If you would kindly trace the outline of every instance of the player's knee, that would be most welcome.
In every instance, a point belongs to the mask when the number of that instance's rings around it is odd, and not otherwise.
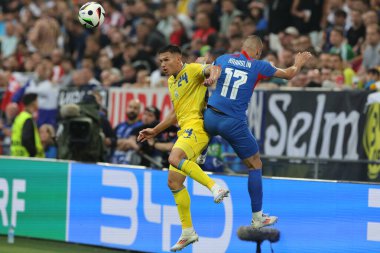
[[[182,184],[179,182],[175,180],[169,179],[168,180],[168,185],[169,189],[173,191],[173,190],[177,190],[181,188]]]
[[[168,159],[169,164],[170,164],[176,168],[178,168],[179,162],[180,162],[180,158],[177,156],[171,154]]]
[[[261,169],[262,167],[262,162],[259,155],[257,154],[249,158],[245,161],[245,163],[249,169]]]
[[[186,158],[182,156],[177,153],[172,152],[169,156],[168,160],[169,164],[175,167],[175,168],[179,168],[178,167],[182,159],[184,159]]]

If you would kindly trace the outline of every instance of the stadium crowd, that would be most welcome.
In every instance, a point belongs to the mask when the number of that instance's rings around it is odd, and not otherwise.
[[[295,54],[300,51],[310,51],[314,56],[305,69],[289,82],[275,78],[263,81],[258,86],[263,89],[294,88],[357,89],[380,90],[380,0],[312,0],[308,1],[294,0],[178,0],[109,0],[101,2],[106,12],[104,25],[96,29],[85,29],[77,19],[77,13],[84,0],[2,0],[0,4],[0,87],[3,91],[1,101],[0,139],[2,144],[1,154],[9,155],[14,118],[23,110],[22,102],[25,94],[34,93],[38,95],[38,116],[37,123],[46,157],[55,158],[60,155],[56,148],[56,131],[60,132],[58,124],[65,119],[59,114],[58,97],[60,90],[71,88],[93,92],[84,103],[100,103],[99,89],[118,87],[124,89],[165,87],[168,79],[161,73],[155,55],[161,47],[170,43],[182,47],[185,62],[194,62],[199,56],[205,56],[210,64],[221,54],[239,52],[242,40],[247,36],[253,34],[260,36],[264,42],[263,58],[281,68],[287,68],[293,64]],[[116,163],[161,166],[167,166],[167,155],[175,140],[175,127],[164,133],[157,139],[142,145],[135,142],[138,130],[155,124],[160,120],[160,111],[152,105],[142,109],[140,101],[133,101],[128,104],[126,120],[113,129],[107,119],[107,112],[99,105],[97,119],[104,133],[103,142],[108,153],[103,160]],[[216,157],[220,158],[220,152],[215,150]]]

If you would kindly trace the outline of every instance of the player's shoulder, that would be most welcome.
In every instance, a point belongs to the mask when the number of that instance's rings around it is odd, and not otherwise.
[[[198,63],[188,63],[190,64],[186,64],[185,69],[185,70],[187,74],[192,74],[193,76],[193,74],[197,75],[198,73],[202,72],[205,66],[205,65]]]
[[[186,63],[185,69],[198,69],[203,67],[203,65],[199,63],[188,63],[187,65]]]

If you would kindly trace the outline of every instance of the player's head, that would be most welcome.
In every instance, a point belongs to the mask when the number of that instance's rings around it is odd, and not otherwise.
[[[263,46],[263,44],[261,40],[258,36],[252,35],[250,35],[244,40],[242,48],[244,51],[248,53],[248,55],[252,58],[259,59],[261,55]]]
[[[162,48],[158,51],[160,65],[163,72],[168,76],[177,74],[182,68],[183,65],[182,60],[182,55],[181,51],[179,47],[174,45],[169,45]]]

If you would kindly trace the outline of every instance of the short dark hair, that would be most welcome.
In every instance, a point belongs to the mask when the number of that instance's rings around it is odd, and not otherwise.
[[[22,99],[23,104],[26,106],[30,105],[31,104],[37,100],[38,95],[35,93],[27,93],[29,94],[25,94]]]
[[[159,50],[158,53],[159,54],[168,53],[166,52],[172,53],[176,53],[182,55],[181,49],[178,46],[174,45],[168,45],[164,47]]]
[[[339,9],[335,11],[334,14],[335,17],[340,17],[347,18],[347,13],[343,10],[341,9]]]
[[[375,68],[372,68],[368,70],[367,73],[367,74],[371,74],[379,76],[380,74],[379,70]]]
[[[145,111],[152,113],[153,113],[156,119],[157,120],[161,119],[160,118],[161,113],[159,109],[157,107],[153,106],[147,106],[145,109]]]

